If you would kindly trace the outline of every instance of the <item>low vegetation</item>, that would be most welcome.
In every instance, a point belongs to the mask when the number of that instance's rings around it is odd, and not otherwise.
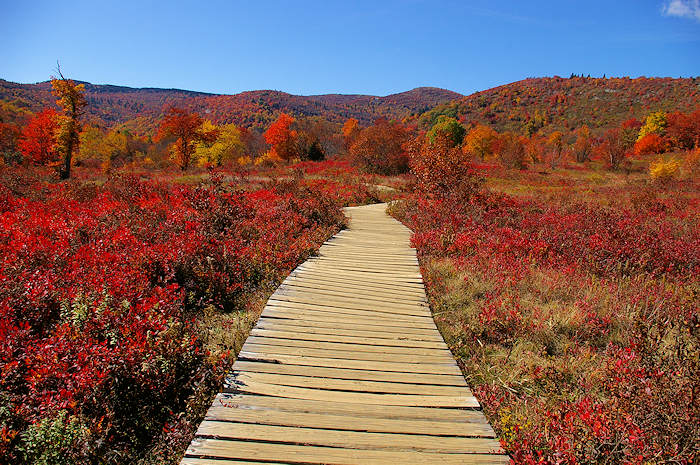
[[[700,109],[694,80],[571,79],[529,80],[482,93],[398,121],[395,105],[414,104],[416,95],[388,100],[375,108],[390,117],[370,122],[342,112],[326,118],[299,111],[267,111],[244,126],[220,107],[202,117],[195,102],[224,98],[175,91],[167,106],[140,120],[107,122],[111,103],[96,100],[93,88],[63,78],[54,81],[56,98],[80,103],[43,107],[13,86],[15,100],[0,100],[0,459],[3,464],[176,463],[187,444],[269,294],[286,274],[345,224],[341,206],[392,200],[390,212],[413,229],[435,319],[514,463],[696,463],[700,446],[698,278],[700,270]],[[609,114],[583,101],[590,96],[615,104]],[[339,96],[341,107],[356,108]],[[438,92],[431,105],[444,102]]]

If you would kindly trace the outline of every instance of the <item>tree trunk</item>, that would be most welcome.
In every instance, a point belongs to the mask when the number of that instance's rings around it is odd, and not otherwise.
[[[60,170],[60,179],[64,180],[70,178],[71,163],[72,157],[73,145],[72,140],[67,143],[66,152],[64,156],[63,164]]]

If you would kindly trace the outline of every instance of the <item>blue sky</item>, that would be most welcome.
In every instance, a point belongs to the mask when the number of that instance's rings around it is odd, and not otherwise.
[[[206,1],[44,1],[0,0],[0,78],[20,82],[45,81],[52,73],[57,59],[68,76],[85,81],[143,87],[180,88],[219,93],[232,93],[256,89],[274,89],[303,95],[325,93],[360,93],[384,95],[421,86],[435,86],[470,93],[528,77],[579,74],[618,76],[700,76],[700,0],[442,1],[438,0],[372,1]]]

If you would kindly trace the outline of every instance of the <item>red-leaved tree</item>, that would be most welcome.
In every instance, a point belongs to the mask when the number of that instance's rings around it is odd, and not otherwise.
[[[57,161],[58,155],[56,148],[56,134],[58,127],[58,114],[54,109],[46,108],[32,117],[27,123],[22,130],[19,142],[19,149],[25,158],[35,164],[47,164]]]

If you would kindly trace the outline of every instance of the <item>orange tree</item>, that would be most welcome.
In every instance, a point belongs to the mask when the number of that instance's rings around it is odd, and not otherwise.
[[[468,155],[477,157],[483,160],[485,159],[493,153],[492,146],[497,136],[496,131],[489,127],[484,125],[477,125],[464,137],[462,148],[464,153]]]
[[[297,131],[290,129],[296,119],[285,113],[281,113],[277,120],[272,124],[264,134],[265,141],[272,146],[272,151],[283,160],[288,160],[295,157],[296,153],[296,145]]]

